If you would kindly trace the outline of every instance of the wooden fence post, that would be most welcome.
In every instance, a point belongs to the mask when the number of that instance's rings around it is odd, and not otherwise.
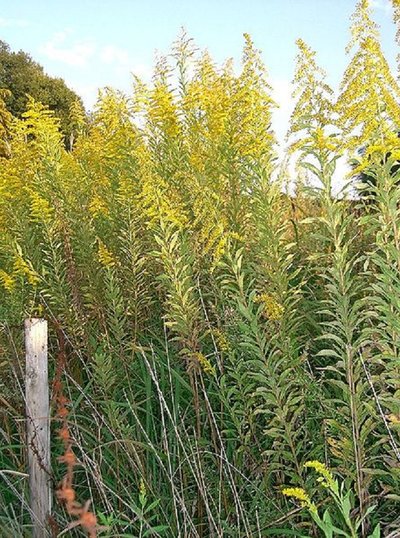
[[[33,527],[32,538],[43,538],[49,536],[48,527],[48,518],[51,512],[50,452],[49,394],[48,379],[48,366],[47,341],[48,335],[47,320],[31,318],[25,320],[25,342],[26,362],[25,385],[26,409],[26,421],[30,504]]]

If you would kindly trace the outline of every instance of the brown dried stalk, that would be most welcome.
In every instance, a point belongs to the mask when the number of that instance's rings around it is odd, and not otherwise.
[[[68,419],[69,411],[67,407],[69,400],[64,394],[62,378],[66,363],[65,338],[60,326],[56,327],[59,347],[56,370],[53,386],[53,401],[56,406],[56,415],[55,419],[61,422],[61,426],[58,432],[58,437],[62,440],[64,447],[64,454],[58,458],[58,461],[66,465],[66,472],[56,491],[56,495],[59,501],[63,503],[68,514],[76,518],[76,520],[70,523],[67,528],[70,529],[80,526],[87,533],[89,538],[97,538],[97,533],[100,529],[97,523],[97,518],[95,514],[89,510],[90,500],[86,501],[82,506],[76,499],[76,493],[73,486],[74,468],[78,463],[73,448],[73,442],[71,438],[68,423]]]

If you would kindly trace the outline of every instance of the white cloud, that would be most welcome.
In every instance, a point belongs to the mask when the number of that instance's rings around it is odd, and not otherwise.
[[[153,73],[153,67],[152,65],[136,62],[131,62],[129,66],[127,72],[125,67],[120,67],[116,69],[116,73],[120,75],[128,73],[128,74],[139,77],[139,78],[146,83],[150,83]],[[130,86],[131,88],[132,79],[130,75],[129,80]]]
[[[95,45],[90,41],[77,41],[69,43],[71,31],[66,30],[65,31],[54,34],[50,40],[40,47],[40,52],[48,58],[52,60],[56,60],[67,64],[80,67],[85,66],[95,53],[96,49]]]
[[[147,81],[151,80],[152,71],[152,67],[148,65],[136,61],[129,55],[128,51],[117,46],[111,44],[102,47],[99,53],[99,58],[102,63],[112,66],[115,74],[119,77],[123,77],[131,73]]]
[[[84,105],[88,110],[92,110],[97,100],[99,90],[97,85],[91,84],[76,83],[71,85],[75,92],[82,98]]]
[[[130,72],[143,78],[148,81],[151,76],[151,66],[143,64],[132,59],[128,51],[115,45],[111,44],[105,45],[100,47],[98,43],[90,39],[78,40],[74,39],[72,30],[66,28],[66,30],[56,33],[45,43],[39,49],[40,53],[49,59],[58,61],[72,66],[83,67],[88,65],[89,61],[94,64],[95,62],[109,66],[109,72],[113,74],[109,84],[118,86],[118,80],[127,77]],[[115,81],[111,81],[114,77]]]
[[[392,9],[392,6],[390,0],[371,0],[370,4],[373,9],[381,10],[385,12],[386,14],[390,14]]]
[[[21,28],[26,27],[30,25],[30,22],[26,20],[22,19],[4,18],[0,17],[0,27],[5,28],[5,27],[16,28]]]
[[[120,65],[125,66],[129,65],[130,61],[129,55],[127,51],[116,46],[112,45],[107,45],[102,48],[100,52],[100,57],[101,61],[107,64],[116,64]]]

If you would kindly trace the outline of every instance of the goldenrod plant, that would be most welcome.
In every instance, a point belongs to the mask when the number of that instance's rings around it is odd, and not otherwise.
[[[363,521],[360,517],[356,518],[352,515],[353,505],[353,496],[351,490],[345,491],[345,482],[339,482],[325,465],[318,461],[307,461],[304,465],[304,467],[313,469],[319,475],[317,479],[319,486],[325,490],[334,501],[335,517],[333,518],[329,509],[325,510],[321,519],[320,513],[316,504],[312,500],[305,490],[301,488],[289,487],[282,490],[283,495],[290,497],[299,501],[302,507],[307,509],[312,519],[325,538],[331,538],[334,536],[344,536],[348,538],[357,538]],[[381,535],[379,523],[367,536],[370,538],[380,538]],[[376,506],[370,506],[369,512],[373,511]]]
[[[381,48],[378,28],[371,15],[372,8],[369,0],[360,0],[352,17],[351,33],[352,38],[347,47],[347,53],[356,50],[343,76],[340,93],[335,106],[339,121],[344,129],[344,145],[354,151],[364,145],[376,144],[385,146],[396,142],[398,126],[400,91],[396,79],[392,73]]]

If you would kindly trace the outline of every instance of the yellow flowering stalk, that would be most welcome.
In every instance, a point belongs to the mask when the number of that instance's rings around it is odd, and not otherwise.
[[[178,119],[178,113],[177,106],[174,99],[174,95],[169,83],[169,78],[172,73],[165,57],[160,57],[155,67],[154,86],[150,93],[147,113],[149,122],[155,132],[160,132],[172,138],[176,137],[180,132],[180,127]]]
[[[30,285],[35,286],[40,280],[39,276],[33,268],[29,262],[25,261],[22,257],[22,255],[18,253],[15,257],[13,267],[13,271],[14,275],[17,275],[26,278],[26,279]]]
[[[336,480],[334,480],[333,476],[330,470],[326,466],[326,465],[318,461],[314,460],[315,461],[309,461],[304,464],[304,467],[314,469],[320,476],[318,480],[322,486],[332,489],[333,491],[337,491],[338,485]]]
[[[395,23],[396,29],[396,33],[395,38],[398,45],[400,45],[400,0],[392,0],[393,14],[393,22]],[[398,70],[400,66],[400,57],[398,54],[397,58],[398,64]]]
[[[69,106],[69,115],[71,126],[75,135],[79,135],[83,133],[85,126],[87,122],[85,112],[80,101],[76,100]]]
[[[188,85],[186,94],[184,97],[183,106],[186,113],[196,117],[196,121],[190,126],[190,135],[193,137],[200,134],[205,137],[211,142],[221,139],[226,131],[229,106],[229,97],[224,79],[217,71],[208,53],[206,51],[196,63],[196,71],[194,79]],[[204,160],[199,152],[195,150],[192,159],[193,164],[198,168],[203,168],[204,164]],[[195,115],[198,110],[202,111],[202,116]]]
[[[291,497],[295,499],[300,501],[302,507],[306,508],[313,513],[317,513],[317,509],[314,503],[312,503],[311,498],[303,488],[295,487],[291,487],[282,489],[282,494],[288,497]]]
[[[0,270],[0,282],[4,289],[9,292],[13,291],[13,290],[15,286],[15,279],[5,271],[4,270]]]
[[[298,50],[295,75],[293,80],[294,86],[293,97],[297,101],[290,119],[290,125],[287,135],[287,139],[290,143],[289,148],[290,155],[300,151],[297,165],[307,159],[309,150],[317,150],[318,154],[325,153],[329,151],[337,150],[338,143],[334,137],[329,135],[334,124],[333,113],[334,108],[332,101],[333,91],[326,82],[326,73],[317,65],[315,52],[303,40],[298,39],[296,43]]]
[[[98,258],[101,264],[105,267],[106,267],[110,268],[115,266],[116,265],[116,261],[113,255],[107,248],[102,241],[99,240],[98,247]]]
[[[219,329],[213,329],[210,331],[214,338],[218,347],[219,351],[224,352],[228,352],[230,349],[229,343],[227,338],[223,331]]]
[[[386,416],[386,417],[389,423],[394,426],[400,426],[400,414],[397,415],[393,413],[390,414]],[[1,279],[1,275],[0,277]]]
[[[242,71],[235,82],[233,91],[231,121],[241,135],[235,138],[235,149],[245,158],[250,158],[250,163],[253,159],[268,166],[274,154],[275,135],[271,129],[272,110],[278,106],[271,97],[272,90],[267,80],[267,72],[262,60],[260,51],[256,49],[250,35],[245,32],[244,36],[245,42],[242,55]]]
[[[276,300],[273,296],[267,293],[263,293],[258,295],[254,298],[254,302],[257,303],[262,304],[263,308],[263,315],[268,319],[274,321],[278,321],[283,317],[284,311],[284,307],[279,303]]]
[[[396,122],[400,114],[400,89],[381,48],[378,27],[371,17],[372,7],[368,0],[360,0],[352,17],[353,23],[351,27],[352,38],[347,48],[348,53],[355,47],[355,53],[344,74],[339,97],[336,106],[340,124],[343,126],[346,136],[345,145],[351,150],[356,150],[361,146],[367,146],[375,139],[379,139],[385,142],[397,138],[397,130]]]
[[[325,127],[332,123],[332,114],[333,110],[332,97],[333,91],[325,81],[326,75],[325,71],[318,66],[316,60],[316,52],[311,49],[301,38],[296,41],[298,49],[298,54],[296,58],[296,70],[293,82],[295,86],[293,93],[293,97],[297,99],[295,107],[290,120],[290,129],[287,136],[288,138],[296,133],[303,134],[302,138],[304,139],[304,131],[309,134],[315,130],[322,133]],[[298,149],[295,145],[291,143],[291,151]]]
[[[149,228],[157,227],[162,220],[173,224],[179,228],[184,228],[187,223],[187,218],[181,201],[176,193],[170,191],[164,181],[159,177],[146,174],[142,179],[142,190],[138,196],[138,200],[147,219]]]
[[[216,267],[226,252],[227,240],[226,236],[222,236],[219,240],[216,246],[214,251],[213,262],[213,269]]]
[[[302,507],[307,508],[313,520],[326,538],[333,538],[331,537],[338,534],[352,538],[357,538],[359,535],[357,530],[360,526],[362,521],[361,517],[354,519],[352,513],[351,491],[344,491],[343,483],[339,489],[338,481],[333,476],[329,469],[321,462],[315,460],[304,463],[304,467],[314,469],[320,476],[318,481],[323,487],[327,488],[336,506],[337,514],[334,521],[331,516],[329,508],[325,510],[321,518],[316,506],[311,500],[308,494],[303,488],[295,487],[286,488],[282,490],[282,494],[296,499],[300,501]],[[380,535],[375,533],[369,536],[378,538]],[[340,523],[344,526],[339,528]]]
[[[104,215],[108,215],[109,211],[107,206],[105,202],[97,195],[95,195],[89,204],[89,208],[88,206],[89,211],[94,218]]]
[[[53,216],[54,211],[49,202],[32,189],[29,193],[31,201],[30,206],[31,217],[33,221],[45,224],[50,224]]]
[[[200,352],[195,352],[191,354],[191,358],[195,359],[197,361],[204,373],[212,375],[215,375],[215,369],[211,364],[209,360],[205,357],[205,355]]]

